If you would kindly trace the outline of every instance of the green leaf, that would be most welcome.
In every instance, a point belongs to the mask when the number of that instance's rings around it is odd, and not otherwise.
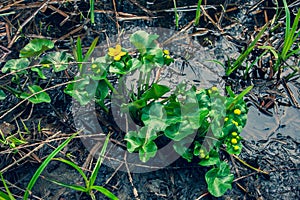
[[[157,147],[154,141],[151,141],[147,143],[142,146],[143,147],[139,149],[139,157],[142,162],[146,162],[151,158],[155,156],[158,148]]]
[[[68,188],[72,190],[83,192],[87,192],[87,188],[86,188],[82,186],[75,185],[64,183],[60,181],[55,180],[48,178],[44,178],[47,180],[51,182],[60,186]]]
[[[213,168],[206,173],[205,178],[206,181],[208,186],[208,190],[213,196],[218,197],[224,195],[227,190],[232,188],[232,185],[231,185],[234,178],[233,174],[230,173],[229,165],[225,162],[221,162],[219,166],[217,168]]]
[[[143,140],[139,138],[138,133],[135,131],[129,131],[125,136],[124,140],[128,141],[127,142],[127,150],[131,153],[135,151],[140,147],[142,146],[143,142]]]
[[[81,175],[87,185],[88,181],[88,180],[82,169],[77,165],[74,163],[68,160],[61,158],[55,158],[51,159],[54,160],[62,162],[72,167]]]
[[[165,94],[170,91],[170,88],[164,85],[160,85],[155,83],[153,84],[152,84],[151,88],[145,92],[142,96],[142,100],[143,99],[147,101],[151,99],[155,99],[156,100],[163,96]]]
[[[19,59],[12,59],[6,62],[2,69],[2,73],[5,73],[9,71],[11,72],[15,72],[18,74],[27,74],[26,68],[27,69],[30,63],[28,59],[26,58],[21,58]],[[16,72],[17,70],[19,72]]]
[[[91,188],[100,192],[103,194],[107,197],[111,199],[112,200],[118,200],[118,196],[117,198],[115,195],[105,188],[101,186],[92,186]]]
[[[20,52],[19,57],[24,58],[38,56],[47,50],[54,48],[54,44],[51,40],[45,39],[34,39],[30,41],[30,43],[25,46]]]
[[[61,52],[52,52],[48,54],[43,57],[40,63],[43,64],[52,64],[52,65],[54,72],[59,72],[64,70],[68,68],[68,64],[72,59],[72,55],[63,51]]]
[[[6,181],[5,181],[3,176],[1,172],[0,173],[0,177],[2,181],[4,187],[7,193],[7,194],[1,191],[0,192],[0,200],[15,200],[15,199],[9,189],[6,183]]]
[[[71,141],[79,132],[76,132],[55,149],[43,162],[36,171],[30,181],[28,185],[27,186],[23,199],[26,200],[27,200],[30,193],[37,180],[43,171],[47,166],[52,159],[53,158]]]
[[[167,125],[165,121],[166,121],[166,113],[162,104],[158,102],[157,102],[150,104],[143,109],[142,112],[142,116],[141,118],[145,125],[149,127],[153,127],[154,130],[159,131],[164,131]]]
[[[127,141],[127,150],[131,153],[135,151],[139,151],[140,160],[143,162],[147,162],[151,157],[154,157],[157,151],[157,147],[153,140],[157,139],[157,134],[155,130],[151,127],[143,126],[138,132],[134,131],[130,131],[125,135],[125,139],[123,139]]]
[[[75,78],[75,80],[82,79],[84,79],[80,81],[75,83],[71,83],[67,85],[67,86],[64,90],[65,93],[71,96],[75,99],[81,104],[79,105],[85,105],[89,103],[94,97],[95,92],[97,87],[93,81],[87,76],[84,77],[79,77]]]
[[[180,123],[172,124],[165,129],[165,132],[164,132],[167,137],[175,141],[179,141],[188,136],[195,133],[195,129],[193,129],[188,121],[189,120],[184,120]]]
[[[106,61],[105,57],[100,57],[96,59],[92,62],[91,67],[90,67],[93,72],[93,75],[90,77],[94,80],[100,80],[105,79],[107,75],[107,71],[108,63]]]
[[[0,100],[4,100],[6,97],[6,95],[3,90],[0,89]]]
[[[199,165],[204,166],[209,166],[218,164],[220,161],[219,155],[217,151],[213,150],[211,150],[208,155],[209,155],[209,158],[208,159],[204,158],[199,162]]]
[[[41,79],[47,79],[47,78],[43,73],[42,69],[40,68],[34,67],[36,68],[31,68],[31,72],[32,71],[36,72]]]
[[[36,104],[44,102],[49,103],[51,102],[51,99],[49,95],[44,91],[43,90],[40,86],[36,85],[31,85],[33,86],[28,86],[28,90],[29,89],[31,93],[29,93],[23,92],[20,97],[20,98],[24,99],[29,98],[28,100],[33,103]],[[31,96],[33,97],[30,97]]]
[[[191,162],[193,157],[193,154],[189,148],[189,147],[192,143],[193,142],[193,138],[191,137],[186,137],[181,140],[177,141],[174,142],[173,147],[175,151],[189,162]]]
[[[155,42],[155,40],[160,36],[156,35],[149,34],[146,32],[141,30],[132,34],[130,38],[130,42],[135,46],[142,55],[144,54],[150,49],[158,47],[158,46]]]

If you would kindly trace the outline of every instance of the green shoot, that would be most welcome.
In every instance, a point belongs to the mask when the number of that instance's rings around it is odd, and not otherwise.
[[[109,136],[107,136],[103,146],[100,153],[96,164],[89,179],[88,178],[80,167],[74,163],[68,160],[66,160],[62,158],[53,158],[52,160],[60,161],[72,167],[81,175],[84,180],[85,184],[85,188],[84,186],[73,185],[60,182],[55,180],[50,179],[46,179],[58,185],[69,188],[76,191],[85,192],[90,195],[93,200],[95,200],[96,199],[93,193],[93,190],[96,190],[100,192],[109,198],[113,200],[117,200],[118,198],[108,190],[105,188],[101,186],[96,186],[94,185],[100,168],[104,158],[104,155],[106,151],[109,140]]]
[[[7,194],[4,193],[0,191],[0,200],[4,199],[3,200],[7,199],[11,200],[15,200],[15,199],[9,189],[6,183],[6,181],[5,181],[3,176],[1,172],[0,171],[0,176],[4,186],[6,190]]]
[[[90,19],[92,24],[96,23],[95,22],[94,17],[94,0],[90,0]]]
[[[177,11],[176,0],[173,0],[174,6],[175,20],[176,28],[180,27],[179,26],[179,15]]]
[[[201,6],[202,0],[198,0],[198,2],[197,7],[195,20],[194,24],[196,27],[199,23],[200,18],[201,14]]]
[[[80,131],[73,134],[73,135],[66,140],[60,145],[50,154],[36,171],[32,178],[31,179],[28,185],[23,198],[25,200],[27,200],[31,192],[31,191],[37,180],[43,171],[47,166],[52,159],[70,142],[76,135],[80,133]]]
[[[241,66],[244,61],[254,48],[255,48],[256,44],[263,34],[268,26],[268,24],[265,24],[254,40],[251,43],[247,49],[241,54],[240,55],[237,59],[233,64],[232,66],[229,66],[229,68],[226,72],[227,77],[228,76],[234,71]]]

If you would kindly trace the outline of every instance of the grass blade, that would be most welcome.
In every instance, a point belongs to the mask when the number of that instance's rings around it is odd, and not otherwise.
[[[243,62],[255,47],[256,44],[263,34],[268,26],[268,23],[264,25],[262,29],[258,34],[255,39],[254,39],[246,50],[246,51],[241,54],[233,64],[232,67],[231,67],[226,71],[226,75],[228,76],[239,67],[240,67]]]
[[[51,182],[60,186],[64,187],[77,191],[83,192],[87,192],[87,189],[85,187],[76,185],[68,184],[55,180],[51,179],[45,177],[45,179]]]
[[[35,184],[37,180],[43,171],[49,163],[56,155],[57,154],[74,138],[80,131],[73,134],[73,135],[66,140],[60,145],[50,154],[36,171],[30,181],[25,192],[23,199],[26,200],[27,200],[31,190]]]
[[[197,8],[196,13],[195,21],[194,25],[197,26],[199,23],[200,18],[201,14],[201,6],[202,0],[198,0]]]
[[[85,56],[82,61],[83,62],[87,62],[95,48],[97,44],[99,37],[96,37],[89,48],[86,54],[85,55]]]
[[[294,41],[295,41],[300,34],[300,32],[299,32],[296,34],[295,34],[298,27],[299,20],[300,16],[300,8],[298,11],[293,23],[292,28],[291,30],[290,27],[290,12],[286,2],[286,0],[283,0],[286,16],[286,27],[285,32],[284,45],[281,56],[282,60],[284,60],[285,61],[288,57],[288,52],[292,46]]]
[[[106,138],[100,153],[96,164],[92,172],[89,182],[89,187],[92,187],[94,184],[99,170],[103,160],[104,160],[104,154],[105,154],[109,139],[109,134]],[[90,190],[92,189],[90,188],[89,188]]]
[[[1,200],[3,196],[4,200],[7,199],[11,200],[15,200],[15,199],[9,189],[7,185],[1,172],[0,171],[0,176],[3,183],[4,188],[5,187],[7,194],[4,193],[0,191],[0,200]]]
[[[78,62],[82,62],[83,61],[82,54],[82,46],[80,37],[77,38],[76,47],[76,53],[75,57],[77,61]]]
[[[92,24],[94,24],[95,23],[94,18],[94,0],[90,0],[90,19]]]
[[[244,90],[238,95],[234,97],[234,99],[230,105],[229,105],[227,109],[230,110],[234,107],[235,104],[239,101],[248,93],[252,90],[253,86],[254,85],[252,85],[248,87]],[[228,88],[231,90],[229,87],[227,88],[226,86],[226,88],[228,92]]]
[[[92,189],[96,190],[100,192],[112,200],[118,200],[118,196],[117,198],[115,195],[105,188],[101,186],[92,186]]]
[[[72,167],[77,171],[79,172],[79,173],[83,178],[86,184],[88,183],[88,180],[85,174],[81,168],[77,165],[74,163],[68,160],[61,158],[54,158],[51,160],[54,160],[62,162]]]
[[[180,27],[179,26],[179,16],[177,11],[176,0],[173,0],[174,5],[175,19],[176,28]]]

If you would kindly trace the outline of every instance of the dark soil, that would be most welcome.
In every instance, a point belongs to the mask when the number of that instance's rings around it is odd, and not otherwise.
[[[95,24],[91,24],[88,18],[89,1],[0,1],[0,69],[7,60],[18,57],[19,52],[32,38],[48,38],[56,42],[56,50],[65,50],[71,53],[77,37],[81,37],[85,47],[89,46],[95,37],[99,36],[99,49],[108,39],[113,43],[122,29],[125,33],[140,29],[153,31],[157,27],[169,31],[166,36],[161,35],[161,42],[178,33],[189,34],[190,43],[180,41],[166,45],[176,60],[174,65],[182,74],[168,77],[168,72],[164,74],[170,84],[176,84],[183,78],[198,87],[208,87],[215,85],[224,89],[228,84],[238,93],[249,85],[255,85],[250,95],[245,98],[250,109],[248,122],[242,134],[244,138],[244,149],[239,157],[250,165],[270,173],[267,175],[254,171],[232,157],[224,153],[223,158],[229,162],[236,179],[231,190],[220,199],[300,199],[299,146],[300,112],[289,97],[280,79],[290,72],[285,70],[279,78],[271,74],[268,58],[259,66],[254,67],[248,78],[243,79],[242,69],[228,77],[224,77],[224,68],[207,60],[217,60],[225,64],[229,58],[234,59],[250,43],[260,27],[273,18],[276,12],[274,3],[270,0],[238,1],[226,0],[202,1],[207,14],[201,16],[199,25],[195,26],[191,23],[195,16],[197,1],[176,0],[179,17],[179,27],[176,29],[172,0],[163,1],[149,0],[103,0],[95,2]],[[20,100],[10,94],[4,101],[0,101],[0,130],[6,135],[20,132],[25,133],[23,122],[29,130],[24,136],[27,143],[14,150],[4,145],[0,145],[0,170],[16,198],[21,199],[28,182],[42,161],[63,141],[79,127],[71,110],[76,106],[70,97],[63,92],[64,85],[49,91],[52,100],[51,104],[39,104],[33,106],[29,103],[24,103],[8,113]],[[198,165],[196,161],[189,163],[183,159],[179,159],[167,167],[157,170],[147,163],[141,168],[148,169],[146,173],[128,173],[135,170],[133,164],[126,168],[124,161],[130,163],[124,150],[117,157],[109,157],[117,154],[108,148],[108,153],[96,182],[110,190],[122,200],[137,199],[145,200],[164,199],[192,200],[197,199],[218,199],[208,194],[204,176],[207,169]],[[83,181],[75,171],[63,164],[52,161],[34,187],[32,199],[91,199],[87,195],[57,186],[47,181],[44,177],[75,184],[83,185]],[[67,157],[86,170],[90,170],[95,160],[89,153],[93,146],[88,146],[78,137],[58,155]],[[123,135],[110,116],[105,114],[97,108],[97,122],[104,133],[113,132],[112,143],[120,149],[124,149]],[[41,83],[41,86],[50,86],[66,82],[77,74],[72,65],[66,72],[59,73]],[[300,103],[299,74],[286,82],[296,100]],[[267,35],[262,39],[281,44],[285,30],[281,27],[271,40]],[[99,139],[99,128],[91,126],[86,132]],[[288,1],[291,10],[294,14],[299,7],[300,1]],[[9,84],[11,78],[0,73],[0,84]],[[248,59],[253,61],[260,52],[256,48]],[[33,18],[26,22],[45,2],[49,2]],[[289,61],[299,67],[299,57]],[[97,200],[106,198],[96,193]],[[272,102],[269,107],[264,107],[271,98]],[[42,131],[38,131],[38,123],[41,122]],[[0,190],[6,192],[1,182]],[[279,18],[284,24],[284,17]],[[283,6],[281,0],[278,6]],[[7,112],[6,117],[1,116]],[[115,170],[119,166],[120,171]]]

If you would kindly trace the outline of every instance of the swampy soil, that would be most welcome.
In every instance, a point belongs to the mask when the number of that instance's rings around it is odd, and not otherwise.
[[[172,71],[163,71],[164,82],[172,86],[183,80],[200,88],[206,88],[215,85],[222,90],[229,84],[237,94],[250,85],[254,85],[253,91],[244,98],[249,108],[248,123],[242,133],[244,149],[239,157],[250,165],[269,173],[260,173],[242,164],[237,158],[224,154],[223,158],[230,163],[232,172],[235,176],[233,189],[220,198],[212,197],[207,191],[204,175],[208,169],[198,165],[196,161],[189,163],[182,158],[161,169],[157,169],[151,165],[135,166],[127,159],[128,153],[122,150],[125,143],[113,117],[96,108],[96,122],[89,116],[85,116],[85,122],[89,121],[87,132],[97,139],[87,145],[79,136],[68,145],[59,155],[75,162],[85,170],[90,171],[95,160],[90,152],[95,143],[103,139],[103,134],[112,133],[111,145],[97,178],[96,183],[110,190],[122,200],[137,199],[145,200],[164,199],[192,200],[197,199],[300,199],[299,149],[299,133],[300,127],[299,96],[300,90],[299,74],[295,74],[293,78],[285,79],[291,71],[285,69],[279,76],[272,74],[272,58],[267,56],[254,66],[246,78],[242,68],[229,76],[225,76],[225,68],[210,60],[217,60],[224,64],[230,59],[235,59],[251,42],[262,26],[272,21],[276,13],[276,6],[272,0],[236,1],[229,0],[203,1],[199,26],[193,24],[198,1],[187,1],[177,0],[178,27],[176,27],[173,1],[141,0],[103,0],[95,2],[95,23],[91,24],[88,14],[89,8],[88,1],[33,1],[29,0],[13,1],[0,1],[0,68],[7,60],[18,57],[19,52],[32,38],[47,38],[55,41],[55,49],[71,52],[77,37],[82,37],[83,47],[88,47],[95,37],[99,37],[99,43],[92,57],[100,56],[102,46],[108,42],[114,43],[123,37],[122,45],[126,46],[126,39],[130,33],[140,29],[159,34],[161,43],[167,47],[175,59]],[[76,105],[72,98],[63,93],[64,85],[49,91],[51,98],[51,104],[32,105],[25,102],[14,108],[21,101],[12,95],[8,95],[5,100],[0,101],[0,129],[4,135],[21,134],[27,142],[13,149],[4,144],[0,145],[0,169],[10,189],[17,199],[21,199],[28,182],[42,161],[63,141],[79,128],[73,110]],[[90,199],[87,195],[57,186],[46,180],[48,178],[73,184],[83,184],[83,181],[75,171],[61,163],[53,161],[47,167],[33,189],[31,199]],[[67,71],[47,77],[50,81],[41,82],[41,85],[47,87],[66,82],[76,75],[72,65]],[[284,14],[279,14],[276,20],[282,22],[275,35],[267,32],[260,42],[275,43],[280,48],[284,35]],[[296,13],[299,8],[300,1],[287,1],[292,14]],[[246,62],[252,62],[262,51],[256,47]],[[121,152],[118,157],[110,157],[111,146],[117,146]],[[9,84],[11,77],[0,74],[0,84]],[[295,57],[287,62],[299,67],[299,57]],[[106,199],[97,193],[97,199]],[[1,191],[5,191],[4,186],[0,184]],[[279,0],[279,8],[283,5]],[[133,173],[139,171],[148,173]],[[130,80],[134,82],[134,76]]]

